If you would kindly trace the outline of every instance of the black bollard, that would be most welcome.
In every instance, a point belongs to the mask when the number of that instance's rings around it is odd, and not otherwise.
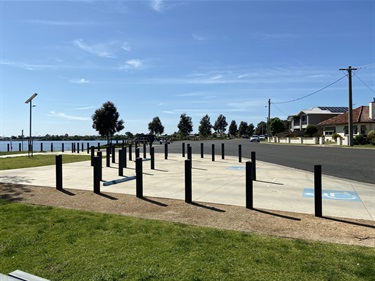
[[[100,194],[100,158],[96,156],[97,157],[94,157],[93,175],[93,185],[94,193],[99,194]]]
[[[99,161],[99,177],[101,182],[102,180],[102,151],[98,151],[97,153],[97,157],[98,156],[100,160]]]
[[[185,143],[182,143],[182,156],[184,159],[185,155]]]
[[[109,146],[107,146],[106,149],[106,167],[110,167],[110,151],[111,151]]]
[[[53,152],[54,151],[53,144],[52,142],[51,144],[51,152]]]
[[[77,143],[77,153],[80,153],[80,143]]]
[[[74,150],[74,143],[71,143],[71,151],[73,154]]]
[[[314,193],[315,213],[315,217],[322,217],[322,169],[321,165],[314,165]]]
[[[247,161],[246,164],[246,208],[249,209],[253,209],[253,185],[252,172],[252,168],[253,164],[251,161]]]
[[[215,144],[212,144],[212,161],[215,161]]]
[[[62,190],[63,188],[63,184],[62,167],[62,155],[56,155],[56,189],[58,190]]]
[[[147,156],[146,146],[146,142],[143,142],[143,158],[146,158]]]
[[[192,160],[192,148],[189,144],[187,148],[188,148],[188,152],[187,155],[188,153],[187,158],[190,160]]]
[[[224,143],[222,143],[221,148],[222,159],[225,159],[225,150]]]
[[[141,149],[137,148],[135,150],[135,155],[136,159],[140,157],[140,150]]]
[[[204,158],[204,144],[202,143],[200,144],[201,158]]]
[[[252,177],[253,181],[256,181],[256,152],[251,152],[252,169]]]
[[[118,174],[119,176],[123,176],[124,160],[124,153],[122,152],[124,152],[121,148],[118,152],[119,156]]]
[[[125,146],[123,147],[124,155],[123,153],[124,159],[124,168],[127,168],[127,147]]]
[[[150,160],[151,164],[149,165],[151,165],[151,169],[154,170],[155,168],[155,158],[154,147],[151,147],[150,150],[151,158],[151,162]]]
[[[242,160],[242,147],[240,144],[238,147],[238,153],[239,161],[241,164]]]
[[[91,146],[91,166],[94,166],[94,161],[95,151],[95,147],[93,146]]]
[[[88,144],[87,142],[87,154],[91,153],[90,152],[89,142]]]
[[[41,143],[40,146],[40,151],[43,152],[43,143]]]
[[[142,166],[143,162],[142,158],[139,158],[139,156],[136,160],[136,197],[141,198],[143,198],[143,168]]]
[[[113,145],[112,148],[112,153],[111,151],[112,155],[112,163],[115,163],[116,159],[115,152],[115,145]]]
[[[22,149],[21,148],[21,143],[19,143],[19,151],[20,153]]]
[[[192,161],[188,159],[186,160],[185,161],[185,202],[188,203],[192,203]]]
[[[100,142],[98,142],[98,151],[100,151]]]
[[[10,144],[7,144],[7,152],[10,152]]]
[[[168,143],[165,143],[164,148],[165,159],[167,160],[168,158]]]
[[[62,152],[64,152],[64,143],[62,143]]]
[[[132,144],[129,144],[129,161],[132,161]]]

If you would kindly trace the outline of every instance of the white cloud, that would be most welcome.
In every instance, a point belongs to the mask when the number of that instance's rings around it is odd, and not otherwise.
[[[108,50],[108,44],[99,43],[90,45],[85,43],[82,39],[78,39],[73,41],[73,44],[77,47],[85,51],[96,55],[101,57],[112,58],[115,56]],[[113,44],[114,43],[110,43],[109,45]]]
[[[158,12],[163,12],[164,8],[164,0],[151,0],[151,1],[150,5],[152,9]]]
[[[130,51],[129,52],[132,50],[128,42],[125,42],[123,43],[121,48],[126,51]]]
[[[199,34],[193,33],[192,36],[193,39],[197,41],[206,41],[208,38],[205,36]]]
[[[82,79],[72,80],[69,81],[72,83],[81,84],[85,84],[89,83],[89,81],[83,78]]]
[[[57,117],[66,119],[70,120],[87,121],[91,119],[87,117],[82,117],[78,116],[68,115],[64,113],[54,112],[56,111],[50,111],[50,112],[49,116],[53,117]]]
[[[126,61],[124,65],[119,68],[119,69],[123,70],[138,69],[142,67],[143,63],[141,60],[137,59],[132,59],[127,61]]]

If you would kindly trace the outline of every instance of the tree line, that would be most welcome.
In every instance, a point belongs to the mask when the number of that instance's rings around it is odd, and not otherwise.
[[[96,110],[92,116],[93,123],[92,127],[102,136],[106,138],[108,142],[113,139],[114,135],[124,129],[124,121],[119,118],[119,114],[115,105],[111,101],[107,101],[101,107]],[[199,136],[203,138],[209,138],[213,136],[224,136],[228,126],[225,115],[220,114],[212,125],[210,117],[206,114],[200,121],[198,132]],[[229,125],[228,134],[229,137],[248,137],[254,134],[261,135],[267,135],[267,123],[262,121],[255,126],[252,124],[242,120],[239,124],[233,119]],[[179,123],[177,124],[178,132],[174,132],[174,136],[179,139],[183,139],[189,137],[193,130],[193,125],[192,118],[185,113],[182,113],[180,117]],[[159,136],[164,133],[164,127],[159,117],[155,116],[148,125],[149,134]],[[287,129],[286,122],[276,117],[270,120],[270,132],[272,135],[283,132]],[[126,136],[131,137],[131,133],[127,131]]]

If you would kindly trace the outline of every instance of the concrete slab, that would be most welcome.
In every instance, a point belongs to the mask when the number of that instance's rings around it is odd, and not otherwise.
[[[314,177],[313,173],[265,162],[257,161],[257,179],[254,183],[254,207],[257,208],[314,214],[314,198],[304,196],[304,189],[314,189]],[[208,154],[203,159],[198,155],[193,155],[192,164],[193,192],[193,201],[245,206],[245,164],[249,159],[243,158],[240,164],[237,157],[226,156],[224,160],[218,157],[213,161]],[[375,185],[322,175],[323,191],[354,192],[358,195],[359,201],[323,199],[323,215],[328,216],[375,220]],[[185,177],[184,172],[184,158],[179,154],[169,154],[168,160],[164,160],[164,153],[155,154],[155,170],[151,170],[149,161],[143,162],[143,174],[144,196],[184,200]],[[0,182],[53,187],[56,187],[55,166],[47,166],[32,168],[0,171]],[[107,186],[101,185],[101,192],[123,193],[135,195],[136,187],[136,180],[122,181],[125,177],[135,177],[135,161],[127,161],[127,166],[124,170],[124,176],[118,176],[118,163],[111,163],[111,167],[105,167],[106,163],[103,159],[103,181],[121,181]],[[63,165],[63,188],[70,189],[93,190],[93,169],[88,161],[67,164]]]

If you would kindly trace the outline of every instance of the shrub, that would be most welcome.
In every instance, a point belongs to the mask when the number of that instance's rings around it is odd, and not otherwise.
[[[333,138],[336,142],[337,140],[337,138],[342,138],[342,136],[337,133],[333,133],[335,134],[332,134],[332,140]]]
[[[373,145],[375,145],[375,130],[372,130],[368,133],[367,138],[368,142],[372,144]]]
[[[365,137],[362,135],[359,135],[355,136],[354,140],[354,144],[357,145],[363,145],[368,144],[368,142],[366,138],[367,137]]]

